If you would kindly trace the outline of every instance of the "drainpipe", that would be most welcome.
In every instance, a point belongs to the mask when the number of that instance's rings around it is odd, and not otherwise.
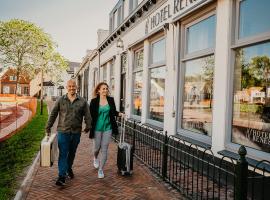
[[[100,83],[100,67],[101,69],[100,62],[100,52],[98,49],[98,80]]]

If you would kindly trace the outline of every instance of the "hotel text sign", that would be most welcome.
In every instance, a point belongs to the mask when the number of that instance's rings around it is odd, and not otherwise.
[[[170,22],[170,19],[174,16],[180,15],[182,14],[191,8],[199,4],[200,3],[206,1],[204,0],[168,0],[168,2],[147,18],[145,28],[145,33],[147,34],[153,30],[168,22]]]

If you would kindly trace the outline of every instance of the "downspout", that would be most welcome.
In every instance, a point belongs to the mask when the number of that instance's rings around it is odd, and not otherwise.
[[[100,67],[101,69],[100,62],[100,50],[98,50],[98,80],[100,83]]]

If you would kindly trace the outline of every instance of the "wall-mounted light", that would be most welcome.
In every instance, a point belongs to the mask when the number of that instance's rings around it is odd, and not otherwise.
[[[123,40],[120,38],[118,38],[116,47],[119,48],[121,48],[123,50],[124,49]]]

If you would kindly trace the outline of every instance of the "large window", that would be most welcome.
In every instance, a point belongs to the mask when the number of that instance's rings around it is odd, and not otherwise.
[[[112,32],[113,31],[117,28],[118,23],[117,25],[118,19],[117,10],[115,10],[113,14],[112,28]]]
[[[192,53],[197,51],[204,50],[209,48],[213,48],[215,40],[214,41],[215,35],[215,24],[216,22],[215,15],[213,15],[202,21],[187,28],[187,53]]]
[[[254,36],[257,34],[265,33],[266,32],[270,32],[270,13],[269,15],[270,1],[268,0],[262,0],[258,1],[254,0],[245,0],[239,2],[239,38],[249,37],[250,36]]]
[[[135,52],[134,64],[133,75],[133,92],[132,96],[133,100],[133,109],[132,114],[135,115],[141,116],[142,102],[142,93],[143,79],[142,81],[143,75],[143,53],[144,53],[143,49],[141,49]]]
[[[165,54],[165,39],[163,39],[161,40],[156,42],[152,44],[152,56],[151,63],[154,64],[158,64],[162,62],[164,62],[161,64],[164,64],[166,55]]]
[[[182,104],[181,107],[182,111],[180,120],[181,128],[188,131],[208,136],[212,136],[212,118],[213,96],[214,59],[214,50],[216,26],[216,17],[213,11],[207,15],[193,22],[183,25],[185,30],[184,41],[184,55],[181,64],[183,66],[184,78],[184,85],[181,96],[182,100]]]
[[[29,87],[24,87],[24,95],[29,95]]]
[[[234,76],[233,110],[232,121],[232,135],[231,139],[233,143],[241,144],[270,153],[270,41],[270,15],[269,11],[270,1],[266,0],[263,0],[259,2],[254,0],[246,0],[244,1],[237,1],[237,8],[240,8],[235,12],[239,13],[237,20],[238,27],[236,27],[237,33],[235,37],[235,41],[234,49],[235,53]],[[239,41],[245,41],[244,45]],[[263,35],[268,34],[268,38]]]
[[[10,76],[9,79],[11,81],[16,81],[17,79],[18,78],[14,75],[12,76]]]
[[[161,122],[165,121],[164,120],[164,102],[165,80],[166,71],[165,64],[165,38],[163,38],[156,41],[151,44],[151,65],[149,66],[150,74],[149,107],[149,113],[148,115],[149,119]]]
[[[123,0],[123,4],[122,6],[123,14],[122,12],[123,21],[129,14],[129,5],[127,0]]]
[[[135,10],[138,5],[138,0],[131,0],[129,1],[130,3],[130,10],[129,8],[130,13],[134,10]]]

